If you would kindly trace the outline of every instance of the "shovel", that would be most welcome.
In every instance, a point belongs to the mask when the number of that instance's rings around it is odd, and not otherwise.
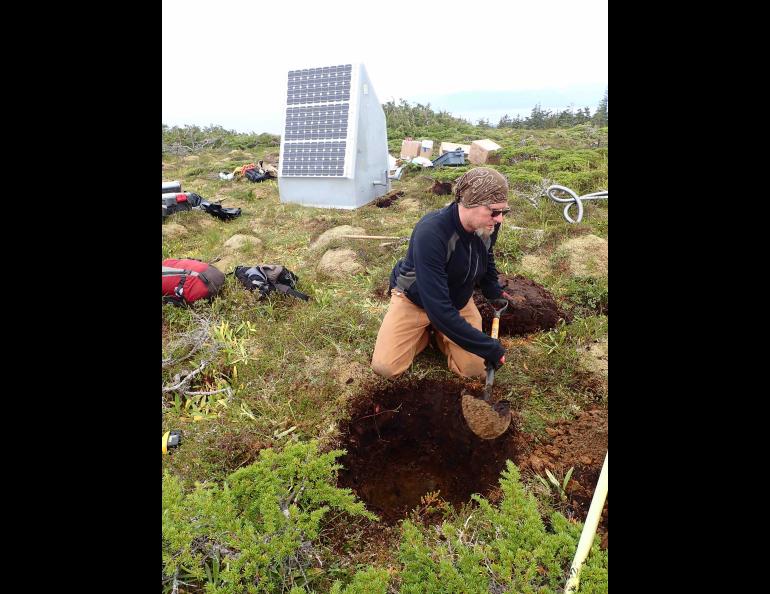
[[[511,422],[510,401],[502,400],[494,404],[491,403],[492,391],[494,380],[495,370],[493,366],[487,364],[486,375],[486,382],[481,399],[464,391],[462,397],[462,411],[467,424],[476,435],[483,439],[493,439],[499,436],[507,430]],[[494,309],[494,317],[492,321],[491,337],[497,340],[499,329],[499,323],[501,315],[508,307],[508,299],[497,299],[490,302]]]

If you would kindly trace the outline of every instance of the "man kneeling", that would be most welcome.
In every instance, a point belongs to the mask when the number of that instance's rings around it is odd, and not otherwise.
[[[498,369],[505,361],[505,350],[500,343],[482,332],[482,318],[473,300],[473,289],[478,285],[487,299],[510,298],[498,285],[493,249],[504,215],[508,213],[508,182],[497,170],[475,167],[459,178],[456,185],[454,203],[422,217],[412,232],[406,257],[398,261],[390,276],[390,305],[379,330],[371,365],[376,373],[387,378],[401,374],[410,366],[415,356],[429,344],[431,326],[435,331],[437,346],[446,355],[449,369],[460,376],[484,379],[486,363]]]

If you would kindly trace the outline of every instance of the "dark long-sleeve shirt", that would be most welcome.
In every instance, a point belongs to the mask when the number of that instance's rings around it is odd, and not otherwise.
[[[495,299],[501,296],[502,291],[498,283],[493,251],[500,225],[496,225],[494,231],[486,241],[473,232],[467,232],[460,222],[457,202],[444,208],[430,213],[421,218],[412,232],[406,257],[398,261],[391,274],[389,287],[400,289],[415,304],[425,310],[432,325],[462,348],[483,358],[487,362],[497,362],[506,352],[498,341],[471,326],[458,313],[473,295],[474,288],[478,285],[487,299]]]

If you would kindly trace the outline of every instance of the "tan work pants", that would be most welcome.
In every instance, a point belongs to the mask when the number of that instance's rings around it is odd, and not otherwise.
[[[401,291],[393,290],[389,307],[378,333],[371,366],[378,375],[388,378],[401,374],[410,366],[415,356],[427,347],[429,340],[430,322],[425,310],[415,305]],[[482,358],[466,351],[436,329],[435,334],[438,347],[447,357],[448,366],[451,371],[463,377],[485,377],[485,364]],[[459,312],[460,316],[478,330],[482,330],[482,318],[472,298]]]

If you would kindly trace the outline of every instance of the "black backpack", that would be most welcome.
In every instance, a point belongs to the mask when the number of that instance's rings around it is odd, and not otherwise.
[[[228,221],[233,219],[241,215],[241,208],[224,208],[219,204],[213,203],[203,200],[200,201],[199,208],[221,220]]]
[[[299,279],[293,272],[280,265],[263,265],[250,267],[244,266],[237,266],[233,273],[245,288],[252,291],[259,290],[261,300],[274,290],[287,294],[306,301],[310,300],[307,295],[296,290],[296,285]]]
[[[251,169],[246,171],[244,175],[252,182],[259,182],[264,181],[267,177],[267,173],[260,169],[259,170],[255,169]]]

